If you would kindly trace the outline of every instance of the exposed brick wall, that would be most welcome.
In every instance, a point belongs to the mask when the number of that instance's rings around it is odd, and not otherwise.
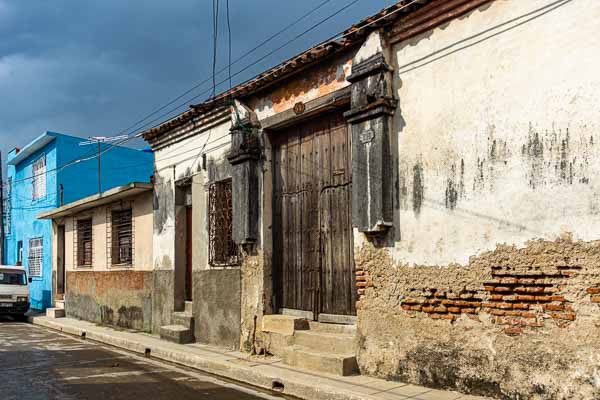
[[[600,333],[600,242],[578,242],[567,239],[553,241],[538,240],[529,242],[523,247],[500,245],[494,250],[470,258],[468,265],[425,266],[403,265],[391,259],[387,250],[368,243],[355,250],[358,301],[359,363],[362,373],[433,387],[469,391],[474,394],[512,398],[529,398],[550,399],[593,398],[600,390],[593,382],[598,373],[600,344],[597,338]]]

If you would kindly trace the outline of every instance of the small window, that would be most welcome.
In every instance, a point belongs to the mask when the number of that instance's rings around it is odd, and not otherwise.
[[[29,240],[29,254],[28,258],[29,274],[30,276],[41,277],[42,273],[42,262],[43,238],[34,238]]]
[[[77,220],[77,254],[78,266],[91,266],[92,264],[93,251],[92,242],[92,220],[90,217],[89,219]]]
[[[213,266],[231,266],[239,264],[239,256],[237,247],[232,238],[232,187],[231,180],[212,183],[209,188],[209,263]]]
[[[43,156],[34,161],[32,169],[32,196],[33,200],[41,199],[46,196],[46,159],[44,154]]]
[[[112,265],[132,265],[133,251],[133,234],[132,213],[131,209],[123,210],[113,211],[111,217],[112,229],[111,236],[111,248]]]

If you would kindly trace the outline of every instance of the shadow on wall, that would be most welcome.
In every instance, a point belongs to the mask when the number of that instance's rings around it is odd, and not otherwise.
[[[574,0],[558,0],[522,15],[499,24],[445,47],[425,56],[398,67],[398,74],[409,72],[432,63],[465,49],[476,45],[521,26],[545,15],[573,1]],[[498,31],[496,31],[501,28],[505,28]]]

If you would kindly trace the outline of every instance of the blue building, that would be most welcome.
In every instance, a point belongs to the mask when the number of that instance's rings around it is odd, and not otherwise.
[[[53,132],[46,132],[21,149],[14,149],[8,154],[7,179],[5,183],[5,198],[4,213],[5,233],[4,250],[5,264],[26,266],[33,281],[30,288],[31,298],[31,309],[44,310],[52,305],[52,292],[55,287],[59,293],[64,289],[64,276],[52,276],[52,220],[37,220],[38,214],[94,194],[98,192],[98,182],[97,145],[81,146],[82,138]],[[133,181],[149,182],[153,171],[153,153],[122,147],[115,147],[101,155],[101,192]],[[94,158],[63,167],[75,160],[88,157]],[[101,150],[106,150],[111,144],[102,144]]]

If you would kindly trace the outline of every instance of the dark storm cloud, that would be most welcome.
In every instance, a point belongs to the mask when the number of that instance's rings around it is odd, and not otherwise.
[[[205,0],[36,0],[0,0],[0,149],[4,154],[10,148],[23,145],[47,129],[84,136],[95,135],[115,135],[143,116],[208,76],[211,70],[212,25],[210,12],[213,1]],[[320,3],[324,0],[230,0],[233,41],[232,49],[234,58]],[[244,80],[343,29],[362,18],[392,4],[394,0],[363,0],[328,23],[239,76],[233,83]],[[351,0],[332,0],[327,6],[311,16],[297,27],[233,68],[234,72],[346,4]],[[221,19],[219,65],[226,63],[226,40],[225,20]]]

